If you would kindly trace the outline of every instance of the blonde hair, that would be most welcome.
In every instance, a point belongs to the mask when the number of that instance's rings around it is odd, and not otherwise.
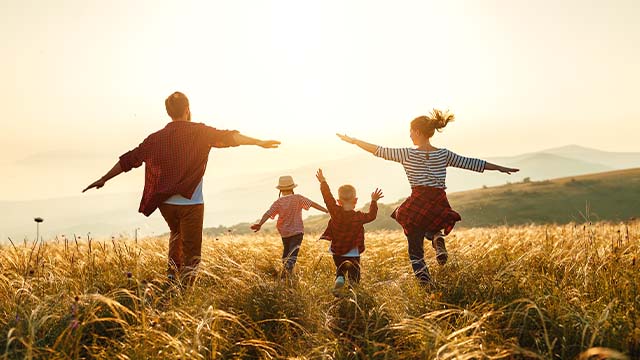
[[[356,198],[356,190],[354,186],[347,184],[339,187],[338,192],[338,194],[339,200],[344,201],[350,201]]]
[[[414,119],[411,123],[411,129],[419,132],[425,136],[429,138],[433,136],[436,130],[440,131],[450,122],[455,120],[455,116],[447,110],[448,111],[442,111],[438,109],[433,109],[428,116],[420,116]]]

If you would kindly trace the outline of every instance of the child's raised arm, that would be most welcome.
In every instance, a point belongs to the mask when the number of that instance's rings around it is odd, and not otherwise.
[[[316,177],[320,183],[321,192],[329,214],[333,217],[339,216],[339,210],[335,199],[332,194],[324,176],[322,169],[318,169]]]
[[[380,199],[384,197],[381,189],[376,188],[376,189],[371,195],[371,201],[368,213],[358,212],[360,216],[360,221],[364,224],[371,222],[375,220],[377,216],[378,207],[377,202]]]
[[[361,140],[355,139],[357,138],[350,137],[345,134],[336,134],[340,139],[348,143],[357,145],[357,146],[370,153],[375,154],[376,151],[378,147],[377,145],[371,144]]]

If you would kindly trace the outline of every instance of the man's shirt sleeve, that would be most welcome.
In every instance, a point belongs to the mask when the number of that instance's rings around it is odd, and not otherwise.
[[[240,133],[236,130],[221,130],[205,125],[206,133],[206,138],[211,147],[221,148],[239,146],[234,139],[235,134]]]
[[[134,168],[140,167],[147,158],[150,147],[150,141],[147,137],[139,146],[135,148],[120,156],[119,161],[123,172],[127,172]]]

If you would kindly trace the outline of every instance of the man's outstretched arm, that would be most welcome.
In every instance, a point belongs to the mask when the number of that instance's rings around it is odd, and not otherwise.
[[[83,193],[88,190],[92,188],[94,188],[98,189],[104,186],[107,181],[120,174],[123,172],[121,165],[119,160],[105,175],[98,180],[89,185],[89,186],[82,191]]]
[[[260,146],[264,148],[277,148],[280,142],[275,140],[262,140],[249,137],[238,132],[233,135],[233,139],[237,145],[255,145]]]

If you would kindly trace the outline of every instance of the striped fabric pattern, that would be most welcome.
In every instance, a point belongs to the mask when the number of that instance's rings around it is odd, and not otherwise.
[[[485,169],[486,161],[478,159],[460,156],[446,149],[440,149],[433,151],[428,151],[411,148],[392,148],[378,147],[374,155],[388,160],[398,162],[402,164],[404,168],[411,186],[413,188],[417,186],[429,186],[442,189],[446,189],[445,181],[447,167],[455,167],[483,173]]]
[[[304,233],[304,227],[302,219],[302,209],[307,210],[311,207],[312,202],[307,198],[298,194],[294,194],[281,197],[273,203],[269,210],[266,213],[269,217],[273,219],[278,216],[277,224],[276,227],[283,238],[289,237]]]

